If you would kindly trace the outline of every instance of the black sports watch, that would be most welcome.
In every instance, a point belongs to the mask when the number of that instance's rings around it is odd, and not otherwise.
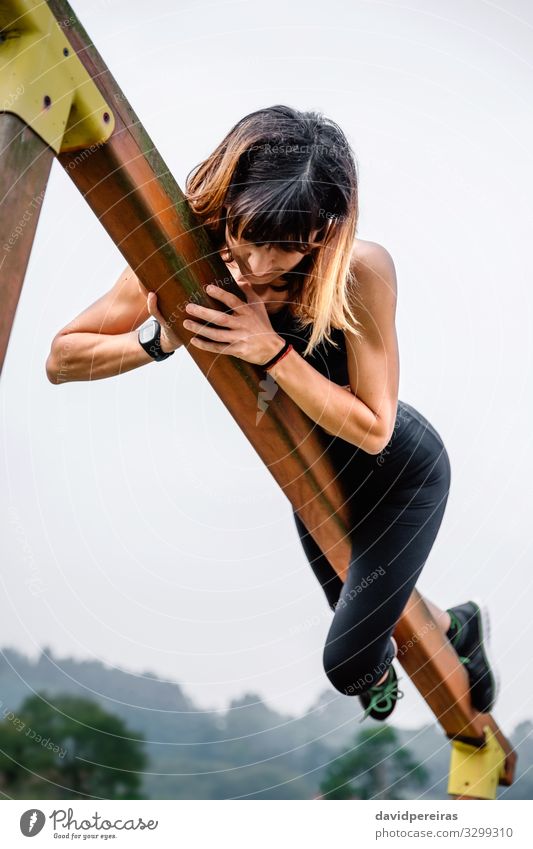
[[[175,351],[167,352],[163,351],[160,343],[161,329],[160,322],[153,318],[138,329],[138,341],[145,351],[156,361],[163,361],[172,355]]]

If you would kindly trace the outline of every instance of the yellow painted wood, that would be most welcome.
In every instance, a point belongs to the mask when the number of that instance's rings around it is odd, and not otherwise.
[[[4,0],[0,5],[0,111],[13,113],[22,120],[57,153],[88,148],[105,142],[114,130],[114,116],[98,88],[73,50],[60,25],[46,3],[35,0]]]
[[[504,773],[505,755],[504,751],[498,742],[491,728],[487,724],[484,728],[486,743],[481,747],[476,747],[457,740],[452,740],[448,789],[447,792],[452,795],[482,799],[495,799],[499,782]]]

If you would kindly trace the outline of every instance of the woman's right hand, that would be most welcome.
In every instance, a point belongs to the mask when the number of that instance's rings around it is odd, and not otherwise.
[[[175,350],[183,344],[182,342],[174,332],[172,328],[160,312],[158,308],[157,294],[146,289],[139,279],[138,281],[139,289],[146,297],[148,310],[151,316],[158,321],[161,327],[160,345],[163,352],[168,353]]]

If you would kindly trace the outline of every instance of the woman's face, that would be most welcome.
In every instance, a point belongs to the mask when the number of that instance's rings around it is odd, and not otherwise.
[[[277,312],[282,306],[287,297],[288,284],[279,278],[293,269],[299,264],[305,254],[298,250],[290,251],[282,250],[274,244],[259,245],[243,240],[237,242],[230,235],[226,226],[226,243],[233,257],[233,261],[228,262],[232,275],[237,283],[248,282],[270,312]],[[319,231],[315,230],[311,235],[311,240],[315,239]],[[310,252],[310,247],[305,253]]]

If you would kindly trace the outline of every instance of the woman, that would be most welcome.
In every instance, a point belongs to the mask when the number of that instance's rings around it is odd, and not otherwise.
[[[394,262],[382,245],[357,239],[358,185],[355,158],[340,127],[322,115],[278,105],[248,114],[232,128],[212,154],[188,175],[185,194],[247,300],[243,300],[215,285],[205,291],[221,305],[218,310],[189,302],[182,325],[194,334],[190,343],[216,355],[231,355],[261,366],[319,427],[350,499],[352,553],[346,582],[342,583],[295,512],[294,517],[303,549],[334,613],[324,649],[324,669],[332,685],[343,694],[359,696],[366,715],[385,720],[402,694],[393,662],[399,650],[392,633],[420,574],[441,524],[450,485],[450,463],[441,437],[422,414],[398,398],[399,362],[395,323],[397,292]],[[56,335],[46,365],[51,382],[104,378],[171,355],[182,343],[158,310],[156,294],[148,292],[128,267],[112,289]],[[435,621],[455,647],[469,675],[472,705],[480,712],[492,709],[498,685],[486,655],[487,612],[472,600],[444,611],[426,599]],[[151,315],[156,321],[156,345],[149,348],[135,330]]]

